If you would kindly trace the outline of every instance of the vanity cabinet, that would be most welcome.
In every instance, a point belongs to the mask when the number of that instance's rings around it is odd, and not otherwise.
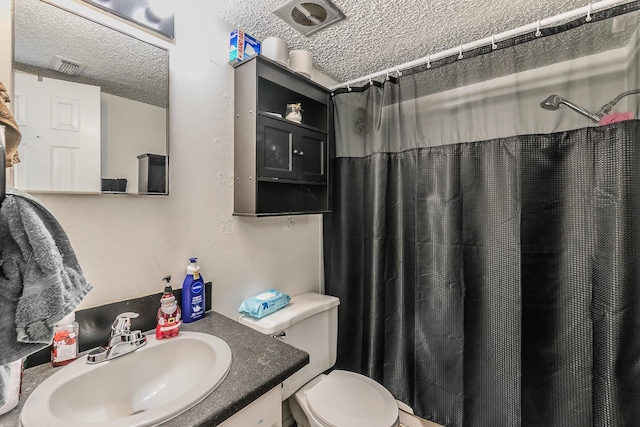
[[[330,90],[262,56],[256,56],[235,66],[234,163],[234,215],[263,216],[324,213],[329,211],[328,171],[331,101]],[[302,105],[302,119],[300,123],[285,118],[287,104],[298,104]]]
[[[279,385],[259,398],[219,425],[219,427],[282,427],[281,402],[281,385]]]

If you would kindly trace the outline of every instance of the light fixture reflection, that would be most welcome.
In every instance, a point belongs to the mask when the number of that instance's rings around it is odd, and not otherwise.
[[[173,15],[174,11],[170,0],[149,0],[149,9],[152,14],[159,19],[164,19],[169,17]]]
[[[81,0],[83,1],[118,16],[157,32],[172,39],[174,38],[174,12],[171,7],[171,0]]]

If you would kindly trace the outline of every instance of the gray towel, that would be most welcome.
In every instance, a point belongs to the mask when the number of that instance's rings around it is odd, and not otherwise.
[[[0,208],[0,323],[0,365],[22,358],[50,345],[55,323],[74,310],[91,288],[85,279],[74,252],[65,232],[50,212],[31,196],[18,190],[8,189],[6,198]]]

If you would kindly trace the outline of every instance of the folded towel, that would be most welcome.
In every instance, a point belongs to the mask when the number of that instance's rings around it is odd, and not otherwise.
[[[53,215],[34,198],[16,189],[7,189],[7,196],[0,209],[0,321],[3,326],[0,330],[0,365],[19,359],[48,346],[52,342],[54,324],[75,309],[92,287],[85,279],[66,234]]]
[[[6,145],[5,149],[6,153],[6,167],[11,167],[20,161],[17,149],[21,139],[21,134],[18,126],[14,118],[6,104],[10,102],[10,98],[6,88],[0,81],[0,125],[4,125],[6,129],[5,133]]]

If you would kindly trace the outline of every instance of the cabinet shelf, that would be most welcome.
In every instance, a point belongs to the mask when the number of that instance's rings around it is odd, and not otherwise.
[[[258,55],[235,66],[234,163],[234,215],[251,216],[264,216],[329,213],[328,169],[329,139],[331,135],[330,119],[331,103],[330,90],[268,59]],[[302,124],[284,118],[287,104],[302,104]]]
[[[284,216],[305,215],[330,213],[330,210],[324,210],[320,211],[308,211],[298,212],[294,211],[288,212],[262,213],[250,214],[252,213],[234,213],[234,216],[255,217],[263,217]]]
[[[270,118],[284,123],[291,124],[297,127],[304,128],[318,132],[327,133],[328,130],[325,128],[320,128],[313,126],[309,125],[304,122],[305,117],[303,115],[303,122],[301,123],[295,122],[282,117],[275,116],[269,112],[262,111],[258,111],[258,115]]]
[[[327,184],[324,182],[319,182],[299,180],[289,179],[283,179],[271,177],[262,177],[258,176],[258,181],[265,182],[269,182],[287,184],[294,184],[313,185],[324,186]]]

